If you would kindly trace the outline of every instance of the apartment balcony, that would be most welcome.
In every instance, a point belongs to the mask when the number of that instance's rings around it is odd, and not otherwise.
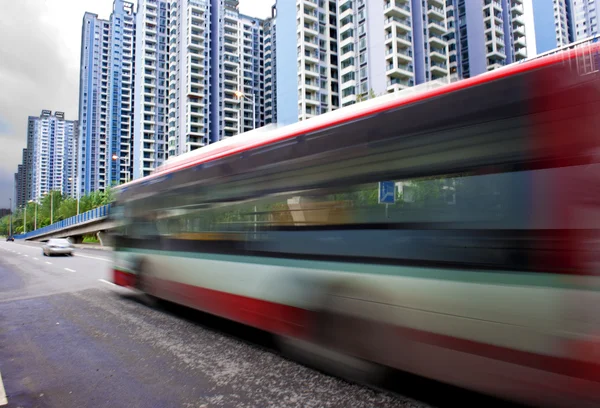
[[[398,48],[407,48],[412,46],[412,36],[409,34],[395,34],[391,33],[386,34],[385,39],[385,46],[391,47],[393,43],[396,43]]]
[[[310,22],[318,23],[318,13],[315,9],[309,8],[305,5],[304,8],[304,20]]]
[[[389,17],[384,20],[384,28],[388,28],[395,27],[397,32],[406,33],[412,33],[411,24],[411,19],[403,19],[396,17]]]
[[[445,49],[442,49],[430,48],[430,52],[429,56],[432,61],[436,61],[441,63],[445,63],[447,60],[447,53]]]
[[[489,50],[488,48],[486,55],[487,58],[496,59],[500,58],[501,59],[505,59],[506,57],[506,55],[503,49],[498,49],[494,47],[492,50]]]
[[[386,89],[388,93],[391,92],[399,91],[410,87],[414,85],[414,81],[411,79],[405,79],[393,78],[395,79],[388,80],[387,83],[387,87]]]
[[[191,97],[189,97],[187,101],[191,109],[192,108],[196,108],[199,110],[203,110],[205,105],[204,102],[203,98]]]
[[[525,21],[524,23],[524,19],[521,14],[516,16],[512,16],[511,21],[514,27],[515,25],[518,26],[524,27]]]
[[[411,13],[409,5],[405,2],[392,0],[384,2],[384,15],[387,17],[411,18]]]
[[[353,7],[350,7],[340,13],[338,18],[341,20],[349,16],[353,15],[354,11],[352,8]]]
[[[317,52],[315,51],[311,52],[307,51],[305,51],[304,56],[306,61],[309,62],[316,64],[320,63],[319,62],[319,57]]]
[[[400,64],[408,64],[412,63],[413,59],[412,50],[410,49],[395,49],[391,48],[386,50],[385,54],[386,56],[386,61],[398,60]]]
[[[229,103],[234,104],[239,104],[240,100],[239,99],[235,94],[235,91],[231,90],[229,91],[225,91],[224,94],[224,100]]]
[[[487,1],[484,5],[484,7],[491,6],[490,9],[493,10],[498,11],[501,13],[503,10],[501,3],[495,0],[491,1]]]
[[[237,32],[230,29],[225,29],[223,35],[225,40],[237,40],[238,36],[238,34]]]
[[[427,15],[430,19],[438,21],[444,21],[446,17],[445,14],[444,9],[441,7],[435,6],[430,4],[427,8]]]
[[[193,40],[200,41],[204,41],[205,39],[205,35],[204,31],[198,28],[194,28],[190,33],[190,38]],[[176,39],[175,37],[174,39],[175,41],[171,41],[171,43],[176,43]]]
[[[237,86],[238,82],[238,78],[233,76],[225,75],[223,79],[224,83],[227,84],[235,86]]]
[[[189,87],[187,90],[187,96],[189,97],[204,98],[203,88],[202,84],[201,86],[197,87],[199,86]]]
[[[205,49],[204,42],[205,41],[201,41],[190,39],[190,41],[188,43],[188,49],[197,51],[201,53],[203,53]]]
[[[306,77],[319,78],[319,73],[317,68],[306,68],[305,66],[304,71]]]
[[[513,24],[512,28],[512,32],[515,37],[525,37],[525,29],[523,25],[515,24]]]
[[[314,50],[318,50],[319,49],[319,45],[317,40],[304,37],[304,44],[305,48],[309,48]]]
[[[190,109],[188,113],[189,113],[190,120],[195,123],[202,120],[205,116],[204,111],[202,110],[196,109],[192,110]]]
[[[429,42],[432,46],[440,48],[446,48],[448,44],[448,43],[444,38],[442,35],[436,34],[430,32],[429,38]]]
[[[514,36],[513,39],[514,45],[516,48],[521,47],[526,47],[526,41],[525,36]]]
[[[237,68],[239,65],[239,59],[237,56],[233,55],[224,55],[223,60],[223,62],[225,66]]]
[[[315,96],[310,96],[304,95],[306,96],[302,99],[304,100],[306,105],[308,106],[310,106],[308,105],[317,107],[321,104],[320,103],[319,99]]]
[[[320,90],[319,82],[315,80],[306,80],[304,83],[304,85],[305,89],[316,92]]]
[[[526,59],[527,57],[527,49],[524,47],[522,47],[515,50],[515,59],[518,60]]]
[[[495,69],[501,68],[505,66],[503,63],[499,62],[494,62],[496,63],[489,64],[487,67],[487,71],[491,71]]]
[[[318,36],[319,35],[318,28],[317,24],[304,24],[302,27],[302,29],[305,33],[310,34],[314,36]]]
[[[204,13],[194,12],[192,12],[190,17],[190,21],[191,25],[197,25],[199,26],[204,25],[205,21],[205,17]]]
[[[428,19],[428,28],[429,32],[435,34],[439,35],[443,35],[447,33],[447,29],[444,23],[441,22],[436,20],[430,19]]]
[[[411,79],[414,77],[413,68],[412,64],[397,65],[393,64],[388,64],[386,68],[386,75],[392,78],[400,78]]]
[[[448,73],[448,65],[445,63],[436,62],[432,61],[430,64],[430,70],[433,75],[446,76]]]
[[[204,69],[204,65],[202,61],[196,58],[189,58],[189,64],[190,68]]]
[[[224,130],[227,130],[236,132],[239,130],[239,126],[236,119],[236,121],[231,121],[226,119],[224,122]]]
[[[237,105],[231,104],[224,104],[223,110],[226,112],[229,112],[236,113],[239,111],[239,107]],[[240,101],[236,99],[236,103]]]
[[[523,5],[515,2],[513,2],[511,6],[511,13],[513,18],[520,16],[523,16],[524,12],[524,8]]]

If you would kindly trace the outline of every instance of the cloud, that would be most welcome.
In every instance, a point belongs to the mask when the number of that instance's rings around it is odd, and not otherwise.
[[[26,144],[27,116],[38,115],[42,109],[65,111],[68,117],[75,119],[77,114],[78,73],[68,61],[68,56],[60,49],[63,44],[60,29],[47,18],[47,4],[38,0],[21,0],[17,2],[6,2],[0,15],[0,38],[11,39],[3,42],[0,52],[0,111],[3,125],[0,125],[0,142],[2,146],[2,159],[0,163],[0,197],[13,195],[13,175],[21,158],[21,150]]]
[[[8,134],[10,131],[10,127],[9,123],[0,116],[0,134]]]

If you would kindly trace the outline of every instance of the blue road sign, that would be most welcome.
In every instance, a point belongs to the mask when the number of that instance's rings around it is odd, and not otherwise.
[[[379,189],[378,202],[381,204],[395,204],[395,182],[391,181],[386,181],[384,182],[379,182]]]

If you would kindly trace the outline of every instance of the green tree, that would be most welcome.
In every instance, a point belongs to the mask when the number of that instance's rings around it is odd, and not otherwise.
[[[72,198],[65,198],[61,203],[58,212],[61,220],[62,219],[66,219],[71,217],[77,214],[77,200]]]
[[[368,94],[365,95],[361,94],[357,96],[356,101],[357,103],[361,102],[378,97],[379,95],[376,94],[372,88],[371,88],[368,93]]]

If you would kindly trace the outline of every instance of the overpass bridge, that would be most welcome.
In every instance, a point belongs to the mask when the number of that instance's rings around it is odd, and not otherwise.
[[[60,221],[44,227],[19,235],[15,235],[15,238],[33,241],[44,241],[53,238],[69,238],[74,244],[82,243],[84,235],[96,235],[103,246],[107,245],[106,232],[111,230],[119,226],[115,221],[109,219],[110,204],[108,204]]]

